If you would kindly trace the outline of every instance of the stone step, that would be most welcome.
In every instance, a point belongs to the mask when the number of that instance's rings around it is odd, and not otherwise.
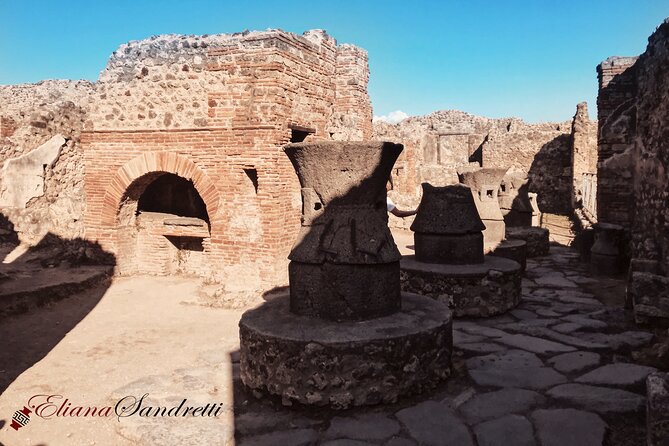
[[[82,266],[75,268],[58,267],[54,268],[46,268],[4,281],[0,287],[0,320],[8,316],[27,312],[52,302],[72,296],[92,287],[100,285],[110,286],[113,267],[103,266]]]

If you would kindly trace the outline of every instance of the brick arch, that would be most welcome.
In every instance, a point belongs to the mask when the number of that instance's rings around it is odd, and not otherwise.
[[[118,169],[106,190],[103,203],[102,222],[107,225],[114,226],[121,201],[128,188],[134,181],[147,174],[154,172],[161,172],[172,173],[192,181],[206,206],[210,221],[217,211],[219,204],[219,194],[213,182],[204,171],[187,158],[172,152],[148,152],[129,161]]]

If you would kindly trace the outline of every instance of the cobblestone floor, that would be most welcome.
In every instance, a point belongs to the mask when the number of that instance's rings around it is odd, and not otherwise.
[[[619,445],[644,444],[644,383],[646,375],[656,369],[635,363],[630,354],[652,342],[653,334],[634,325],[620,305],[611,307],[595,297],[606,293],[602,286],[616,285],[615,281],[601,281],[588,276],[586,266],[579,262],[575,251],[554,245],[549,256],[529,260],[520,307],[504,315],[488,319],[454,321],[455,360],[453,377],[445,386],[433,394],[391,407],[381,407],[342,413],[318,412],[281,408],[266,402],[260,403],[239,388],[236,393],[235,427],[239,445],[250,446],[287,444],[294,445],[316,444],[361,446],[370,444],[392,446],[417,445],[490,446],[494,445],[593,446],[602,444]]]
[[[0,372],[9,377],[9,386],[0,396],[0,444],[15,445],[55,444],[174,445],[338,445],[455,445],[632,446],[645,444],[644,378],[653,368],[650,344],[655,342],[653,333],[635,326],[622,306],[623,281],[591,278],[573,250],[554,245],[549,256],[529,260],[521,306],[504,315],[487,319],[454,321],[455,348],[452,377],[435,391],[390,405],[340,412],[281,406],[279,401],[259,400],[241,386],[238,370],[238,323],[242,310],[203,307],[196,279],[143,277],[116,279],[102,297],[93,290],[11,318],[0,325],[4,348],[16,344],[16,350]],[[9,428],[8,420],[33,394],[62,394],[75,404],[114,405],[121,397],[149,393],[153,406],[174,406],[184,398],[193,403],[222,402],[224,411],[217,418],[93,418],[57,417],[47,420],[35,419],[18,433]]]

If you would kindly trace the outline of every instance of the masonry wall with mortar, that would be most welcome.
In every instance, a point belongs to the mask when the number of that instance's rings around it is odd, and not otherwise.
[[[634,136],[631,157],[633,161],[633,188],[618,191],[624,195],[633,193],[632,257],[657,262],[657,273],[669,277],[669,84],[669,18],[650,36],[648,46],[636,63],[636,90]]]
[[[598,158],[597,181],[597,202],[601,204],[598,208],[598,218],[601,222],[617,224],[627,229],[631,228],[633,213],[633,180],[632,176],[633,156],[633,141],[635,136],[637,83],[636,78],[636,57],[610,57],[597,67],[599,83],[598,104]]]
[[[87,238],[98,241],[121,258],[133,258],[133,253],[122,251],[139,249],[136,243],[126,243],[128,227],[136,227],[136,219],[121,221],[118,212],[141,196],[142,178],[153,172],[170,172],[192,180],[207,207],[211,235],[204,244],[205,269],[200,273],[223,282],[230,291],[285,282],[286,257],[299,228],[300,203],[299,186],[292,167],[280,148],[291,140],[292,128],[310,129],[310,138],[329,139],[363,139],[371,137],[371,108],[366,90],[368,77],[367,57],[364,51],[348,45],[337,46],[336,41],[321,31],[308,31],[302,37],[280,31],[269,31],[228,35],[194,37],[163,36],[124,45],[112,57],[97,86],[97,94],[82,138],[87,168],[85,182],[87,209],[85,221]],[[143,268],[129,263],[129,273]]]
[[[597,123],[589,120],[588,105],[585,101],[577,105],[577,110],[572,123],[572,154],[571,161],[573,177],[572,196],[572,204],[574,208],[582,208],[586,213],[586,217],[593,221],[597,219],[596,200],[597,162]]]
[[[393,174],[394,189],[390,194],[400,208],[416,208],[420,199],[420,184],[425,181],[435,185],[445,185],[457,182],[457,171],[475,166],[494,167],[507,167],[511,170],[527,174],[530,179],[529,191],[539,193],[539,204],[542,211],[566,215],[571,213],[572,174],[571,157],[572,147],[572,122],[556,123],[528,124],[515,118],[503,119],[491,119],[457,111],[441,111],[429,115],[409,118],[395,125],[379,122],[374,123],[375,138],[404,143],[405,149],[395,166]],[[411,218],[400,219],[390,216],[391,226],[409,229]],[[596,139],[596,125],[582,126],[591,141]]]
[[[84,175],[83,154],[80,142],[80,135],[87,114],[94,88],[92,83],[85,81],[64,81],[56,80],[29,84],[0,86],[0,166],[6,161],[28,153],[59,133],[67,141],[55,163],[45,168],[43,194],[31,200],[25,208],[2,207],[0,212],[10,219],[22,241],[32,244],[39,242],[48,232],[65,239],[69,239],[84,236],[83,215],[85,207],[83,188]],[[0,177],[0,188],[4,187]]]

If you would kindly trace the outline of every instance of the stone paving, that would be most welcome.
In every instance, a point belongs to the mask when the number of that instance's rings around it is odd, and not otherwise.
[[[645,444],[644,378],[653,368],[647,366],[653,335],[631,323],[631,315],[623,309],[622,282],[591,278],[572,250],[554,245],[549,256],[531,259],[523,283],[523,300],[515,310],[493,318],[454,321],[455,350],[451,378],[433,392],[393,404],[341,411],[282,406],[280,401],[258,398],[242,387],[239,377],[239,309],[210,308],[197,290],[199,282],[183,277],[159,278],[145,277],[117,278],[105,293],[92,290],[7,319],[0,327],[5,368],[0,375],[9,387],[0,394],[0,425],[32,395],[48,392],[64,395],[77,404],[114,404],[123,396],[149,393],[151,405],[171,406],[186,398],[192,403],[222,402],[224,411],[216,418],[164,418],[146,417],[81,419],[76,417],[36,420],[18,434],[7,426],[0,427],[0,443],[15,445],[53,444],[176,445],[338,445],[342,446],[481,445],[640,446]],[[20,343],[27,336],[31,343]]]
[[[577,253],[567,248],[553,245],[550,255],[528,261],[521,305],[507,314],[487,319],[455,320],[454,325],[455,360],[452,379],[436,393],[395,405],[340,413],[309,411],[305,409],[282,408],[279,404],[259,401],[237,388],[235,426],[238,444],[252,446],[284,444],[297,445],[386,445],[393,446],[426,445],[482,446],[505,445],[580,446],[644,444],[642,412],[645,406],[644,379],[654,368],[635,364],[630,353],[653,341],[653,334],[633,325],[622,308],[604,305],[591,291],[599,281],[588,276],[585,265],[579,263]]]

